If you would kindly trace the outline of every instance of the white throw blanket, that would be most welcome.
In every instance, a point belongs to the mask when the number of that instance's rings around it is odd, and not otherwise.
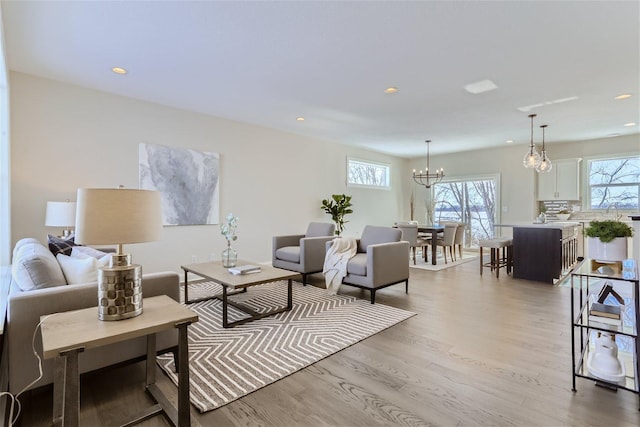
[[[357,248],[357,242],[355,238],[349,237],[334,238],[332,245],[328,249],[326,253],[323,270],[323,274],[325,278],[326,288],[329,294],[336,295],[343,279],[347,273],[347,262],[356,254]]]

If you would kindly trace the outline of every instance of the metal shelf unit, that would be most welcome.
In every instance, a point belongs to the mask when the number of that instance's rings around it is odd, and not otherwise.
[[[638,333],[640,322],[639,298],[640,292],[637,266],[633,262],[631,267],[623,269],[620,264],[610,267],[586,258],[582,263],[571,272],[571,318],[572,356],[572,391],[576,392],[576,378],[583,378],[593,380],[600,386],[615,390],[622,389],[638,394],[638,407],[640,411],[640,359],[638,351],[640,347],[640,337]],[[590,351],[594,350],[593,338],[600,331],[615,334],[618,345],[618,357],[625,366],[625,379],[619,383],[611,382],[593,375],[587,368],[587,362]],[[625,308],[622,314],[622,325],[611,325],[594,321],[589,319],[590,295],[597,295],[605,282],[613,283],[614,288],[625,297]]]

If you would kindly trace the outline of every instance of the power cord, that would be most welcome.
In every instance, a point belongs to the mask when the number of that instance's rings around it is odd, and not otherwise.
[[[42,318],[35,328],[32,337],[32,351],[38,361],[38,366],[39,374],[37,378],[26,386],[19,392],[15,396],[9,392],[0,392],[0,397],[7,396],[11,403],[9,413],[9,427],[12,427],[16,422],[19,417],[21,410],[21,405],[18,397],[39,381],[43,376],[42,360],[39,354],[37,353],[35,345],[35,340],[38,329],[40,328],[43,321],[56,314],[55,312]],[[14,411],[17,407],[17,411],[14,417]]]

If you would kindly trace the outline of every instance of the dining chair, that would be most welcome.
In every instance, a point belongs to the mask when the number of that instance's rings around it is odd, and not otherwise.
[[[456,246],[458,250],[459,258],[462,259],[463,255],[462,250],[463,252],[463,242],[464,238],[465,224],[460,221],[457,225],[456,231],[454,239],[454,244],[453,253],[455,259],[456,253]]]
[[[416,250],[419,246],[424,254],[425,252],[425,248],[428,244],[427,239],[418,236],[418,223],[398,222],[397,226],[402,232],[402,241],[408,241],[411,251],[413,262],[416,266]]]
[[[453,247],[455,238],[456,231],[458,227],[457,223],[445,223],[441,222],[445,227],[442,238],[438,238],[435,243],[436,246],[442,247],[442,251],[445,262],[446,265],[447,261],[447,249],[448,249],[452,261],[454,261],[453,251]],[[435,244],[431,240],[433,239],[427,239],[430,245]]]

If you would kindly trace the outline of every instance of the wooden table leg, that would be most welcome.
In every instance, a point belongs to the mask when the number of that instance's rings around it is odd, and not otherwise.
[[[228,328],[228,324],[227,315],[228,315],[227,286],[222,285],[223,290],[223,294],[222,299],[223,304],[222,311],[222,318],[223,328]]]
[[[184,303],[187,304],[189,303],[188,294],[188,274],[187,270],[184,270],[184,279],[185,277],[184,284]]]
[[[190,420],[190,405],[189,396],[190,392],[189,377],[189,363],[187,326],[189,326],[190,322],[186,322],[177,325],[179,336],[178,340],[179,342],[179,370],[178,411],[178,423],[179,427],[188,427],[191,425]]]
[[[438,232],[435,228],[432,231],[432,258],[432,265],[436,265],[437,249],[437,243],[436,245]]]
[[[64,382],[62,394],[63,404],[63,409],[62,422],[65,427],[75,427],[79,426],[80,398],[79,376],[78,363],[78,357],[79,353],[84,351],[84,347],[79,347],[62,352],[58,357],[63,359],[65,375],[64,376]]]

